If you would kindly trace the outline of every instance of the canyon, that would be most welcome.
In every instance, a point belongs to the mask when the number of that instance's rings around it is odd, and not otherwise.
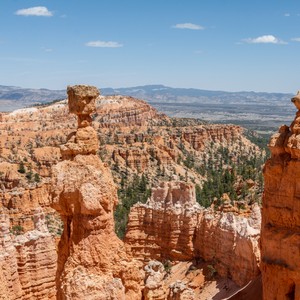
[[[246,158],[256,160],[266,154],[245,136],[243,128],[235,125],[225,125],[207,124],[199,120],[170,118],[158,112],[146,102],[131,97],[117,96],[100,96],[96,88],[85,86],[68,87],[69,99],[48,105],[0,114],[0,195],[1,223],[0,244],[2,248],[0,260],[3,283],[0,292],[2,299],[108,299],[186,299],[223,299],[232,295],[245,285],[260,278],[260,208],[255,199],[261,197],[261,187],[258,181],[244,178],[227,160],[237,164]],[[233,185],[235,191],[220,191],[217,197],[213,196],[207,208],[200,205],[197,190],[205,185],[208,180],[205,168],[225,170],[235,178]],[[146,187],[152,191],[144,202],[126,204],[118,191],[123,190],[143,174]],[[128,219],[123,241],[115,233],[114,211],[127,208],[129,213],[121,216]]]

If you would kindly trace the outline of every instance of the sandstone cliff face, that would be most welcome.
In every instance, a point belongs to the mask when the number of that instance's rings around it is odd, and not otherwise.
[[[214,267],[221,276],[231,279],[241,287],[259,275],[260,255],[259,243],[260,233],[261,213],[258,205],[254,205],[251,214],[247,217],[236,215],[232,212],[222,213],[204,212],[196,230],[196,234],[194,246],[195,255],[213,263]]]
[[[299,259],[299,247],[300,241],[299,237],[300,213],[299,199],[300,191],[299,178],[300,180],[299,141],[299,136],[300,112],[298,111],[295,118],[290,127],[286,126],[282,126],[277,134],[271,138],[269,147],[273,156],[267,162],[264,169],[265,185],[265,190],[263,200],[263,206],[261,240],[262,264],[263,299],[300,299],[299,284],[299,272],[300,268]],[[298,110],[300,107],[299,102],[300,99],[299,94],[292,99]]]
[[[230,125],[228,126],[216,125],[214,126],[203,126],[194,130],[188,130],[183,133],[183,136],[186,141],[190,143],[195,150],[199,150],[204,148],[206,142],[209,140],[213,141],[215,143],[217,142],[222,143],[224,142],[229,144],[238,138],[241,134],[241,128],[237,126]]]
[[[199,258],[210,261],[219,274],[225,277],[231,278],[239,285],[244,285],[259,274],[259,268],[260,254],[259,250],[260,216],[260,209],[256,204],[252,209],[251,213],[247,218],[231,212],[215,212],[211,210],[205,210],[196,203],[193,185],[182,182],[168,182],[161,184],[159,188],[154,189],[151,197],[146,204],[136,204],[131,210],[126,234],[125,243],[131,246],[133,255],[141,260],[149,259],[166,260],[191,260]]]
[[[137,266],[126,253],[124,244],[117,237],[114,232],[113,210],[118,200],[115,186],[110,171],[95,154],[98,142],[94,129],[90,126],[91,122],[89,115],[95,108],[93,105],[98,92],[95,88],[86,86],[75,86],[68,89],[70,110],[79,116],[77,133],[70,136],[68,143],[62,146],[61,151],[65,160],[53,167],[53,200],[52,205],[60,214],[64,223],[64,231],[59,245],[57,277],[58,299],[140,299],[140,287],[141,275]],[[88,131],[91,133],[85,138],[81,131]]]
[[[194,185],[181,182],[177,183],[173,182],[163,182],[157,189],[153,189],[151,197],[146,204],[137,204],[131,210],[127,227],[125,242],[131,246],[133,255],[142,260],[149,258],[161,260],[165,259],[180,260],[192,260],[194,254],[193,243],[193,239],[197,222],[198,214],[201,210],[195,199]]]
[[[118,96],[99,96],[97,103],[97,113],[95,119],[99,127],[108,128],[120,127],[135,126],[144,126],[151,123],[164,116],[159,116],[156,110],[151,106],[143,101],[130,97]]]
[[[55,281],[57,256],[55,246],[55,241],[53,237],[49,232],[45,224],[44,215],[41,210],[37,210],[34,216],[35,229],[21,235],[13,236],[9,231],[10,224],[7,214],[0,214],[1,233],[0,238],[0,276],[1,280],[0,291],[0,299],[56,299],[56,290]]]

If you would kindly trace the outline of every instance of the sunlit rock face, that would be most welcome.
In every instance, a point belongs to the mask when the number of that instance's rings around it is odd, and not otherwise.
[[[37,209],[33,217],[34,229],[22,234],[15,236],[11,235],[9,231],[10,224],[9,219],[7,214],[0,214],[0,277],[1,281],[0,288],[0,299],[56,299],[56,289],[55,282],[56,264],[57,258],[54,239],[48,230],[45,224],[45,216],[41,209]]]
[[[260,225],[261,221],[260,209],[257,204],[252,207],[250,215],[244,216],[233,212],[215,211],[211,209],[205,209],[196,202],[194,185],[189,182],[162,182],[159,187],[152,189],[152,195],[145,205],[140,203],[133,206],[130,213],[125,241],[131,248],[133,256],[143,261],[154,259],[162,261],[169,259],[175,261],[189,261],[200,258],[213,262],[219,274],[224,277],[231,278],[240,286],[244,285],[254,278],[260,273],[259,269],[260,255],[259,247]]]
[[[263,200],[262,227],[261,236],[262,271],[263,289],[263,296],[264,300],[275,299],[300,299],[300,263],[299,256],[300,238],[299,234],[300,218],[300,132],[300,94],[299,93],[292,100],[298,110],[294,120],[289,127],[285,125],[280,128],[278,133],[274,134],[270,141],[269,146],[272,156],[267,162],[264,169],[265,185],[265,190]]]
[[[57,285],[58,292],[57,299],[141,299],[140,283],[141,275],[136,262],[126,254],[123,242],[117,238],[114,229],[113,210],[118,202],[117,195],[117,190],[110,171],[95,154],[98,148],[98,139],[95,131],[91,126],[90,114],[95,111],[95,99],[98,95],[98,91],[94,87],[84,86],[68,87],[69,103],[70,112],[75,113],[78,117],[78,128],[76,133],[70,135],[67,143],[61,148],[62,156],[65,160],[53,167],[53,182],[52,207],[58,211],[64,223],[64,231],[59,246],[58,254]]]

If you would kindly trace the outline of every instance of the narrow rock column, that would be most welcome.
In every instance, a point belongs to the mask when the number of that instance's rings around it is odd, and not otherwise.
[[[298,110],[295,118],[290,127],[285,125],[280,128],[278,133],[274,134],[270,140],[269,147],[273,156],[266,163],[264,170],[265,188],[263,199],[261,242],[263,293],[263,300],[275,299],[279,300],[288,299],[300,299],[300,212],[300,102],[300,95],[298,91],[297,96],[293,97],[292,100]]]
[[[76,132],[71,133],[66,144],[61,147],[61,153],[63,159],[72,159],[79,154],[83,155],[96,154],[99,148],[98,138],[96,132],[92,126],[92,119],[90,115],[96,112],[96,105],[95,103],[96,99],[100,94],[97,88],[89,86],[81,85],[71,87],[69,86],[67,90],[68,96],[68,101],[69,109],[70,113],[76,114],[78,117],[78,128]]]
[[[64,160],[53,167],[53,185],[52,205],[60,214],[64,223],[64,229],[58,251],[58,266],[56,280],[58,293],[56,299],[140,299],[141,295],[140,287],[141,275],[134,261],[126,255],[124,243],[116,237],[114,230],[113,210],[118,202],[116,188],[109,168],[105,166],[96,154],[98,147],[98,141],[96,132],[91,125],[92,120],[90,115],[95,111],[95,101],[100,92],[94,87],[79,85],[68,87],[69,105],[70,112],[78,115],[78,130],[70,135],[66,144],[61,147],[61,153]]]

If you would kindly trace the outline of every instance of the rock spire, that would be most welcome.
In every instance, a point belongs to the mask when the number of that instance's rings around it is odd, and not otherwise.
[[[71,133],[66,144],[61,147],[61,152],[63,159],[72,159],[78,154],[86,155],[91,154],[96,154],[99,147],[98,141],[97,134],[92,125],[92,119],[91,114],[96,113],[96,99],[100,94],[97,88],[89,86],[83,85],[77,85],[73,86],[68,86],[67,92],[68,94],[68,100],[69,112],[77,115],[78,119],[78,128],[76,132]]]
[[[113,210],[118,201],[116,187],[109,169],[102,162],[96,154],[98,147],[97,135],[91,124],[91,115],[95,110],[95,100],[99,93],[96,88],[82,85],[68,87],[69,103],[70,112],[78,115],[78,130],[70,136],[67,143],[61,148],[62,156],[64,160],[53,167],[53,182],[52,207],[59,212],[64,223],[64,229],[58,251],[58,266],[56,280],[58,293],[56,299],[140,299],[140,284],[141,276],[134,260],[127,256],[123,242],[117,238],[114,229]]]

